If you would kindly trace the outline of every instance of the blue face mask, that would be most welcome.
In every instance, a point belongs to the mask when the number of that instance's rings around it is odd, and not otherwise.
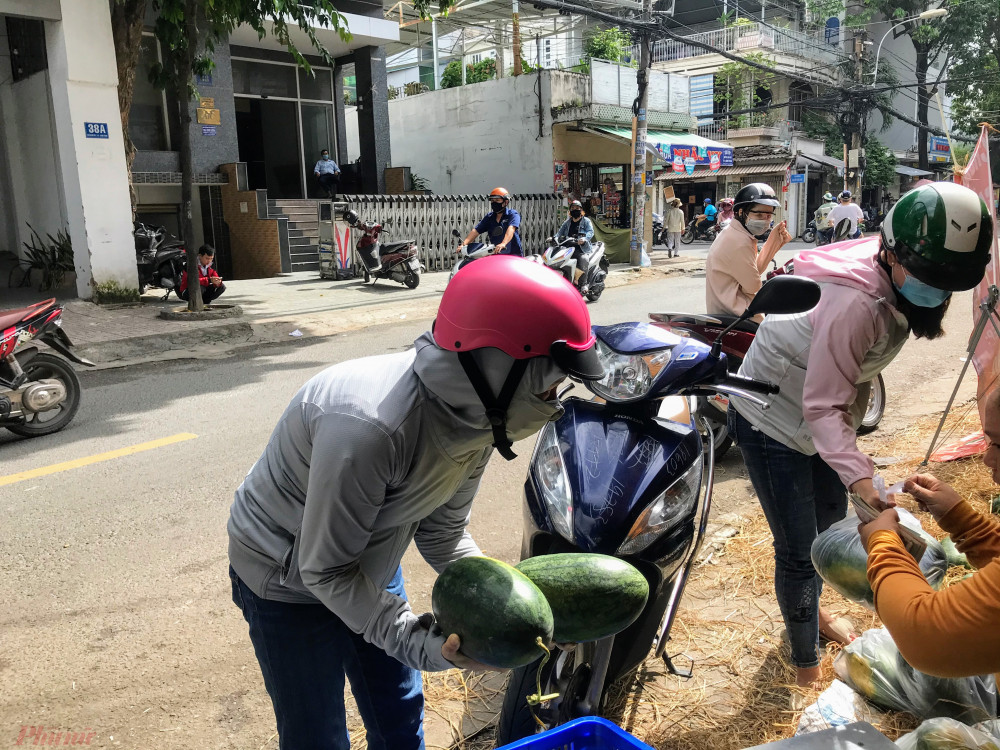
[[[330,158],[331,157],[327,154],[323,154],[322,157],[323,160],[329,160]]]
[[[936,308],[951,296],[951,292],[933,287],[907,274],[902,287],[892,284],[902,296],[914,305],[924,308]]]

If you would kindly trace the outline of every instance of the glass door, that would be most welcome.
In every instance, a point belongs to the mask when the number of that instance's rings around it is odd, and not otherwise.
[[[319,186],[312,172],[322,150],[327,149],[333,158],[336,158],[336,147],[332,122],[333,109],[331,104],[317,104],[301,103],[301,118],[303,145],[303,156],[306,186],[306,196],[317,199],[320,195]]]

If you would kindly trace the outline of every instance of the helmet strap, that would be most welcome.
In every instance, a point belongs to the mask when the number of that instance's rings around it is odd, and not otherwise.
[[[507,412],[516,391],[529,365],[529,359],[515,360],[500,391],[499,396],[494,397],[490,386],[470,352],[458,352],[458,359],[484,407],[493,432],[494,441],[493,445],[504,459],[509,461],[518,457],[512,450],[512,443],[506,433]]]

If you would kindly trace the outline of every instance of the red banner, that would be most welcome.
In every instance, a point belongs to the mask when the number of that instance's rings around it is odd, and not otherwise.
[[[988,324],[985,328],[973,356],[973,362],[978,374],[978,393],[981,419],[985,393],[995,388],[1000,380],[1000,341],[993,326]],[[979,140],[961,177],[955,177],[957,181],[973,190],[984,200],[992,217],[995,214],[987,128],[983,127]],[[994,219],[994,243],[984,279],[975,290],[973,298],[974,310],[974,322],[979,320],[979,305],[988,295],[990,285],[1000,285],[1000,257],[996,234],[996,223]]]

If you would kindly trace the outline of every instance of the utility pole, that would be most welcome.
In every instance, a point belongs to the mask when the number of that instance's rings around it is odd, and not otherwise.
[[[512,42],[514,62],[513,63],[513,76],[520,76],[523,72],[522,63],[521,42],[519,18],[519,4],[518,0],[512,0],[512,33],[513,37]]]
[[[651,65],[651,32],[648,27],[639,35],[640,54],[639,67],[637,73],[638,95],[634,105],[632,191],[630,265],[638,268],[641,264],[641,254],[645,238],[645,217],[646,189],[645,182],[647,155],[646,150],[647,130],[648,78]],[[652,0],[643,0],[643,21],[650,25],[652,20]]]
[[[863,59],[865,32],[862,28],[853,30],[851,42],[852,46],[851,54],[854,82],[858,90],[854,91],[848,103],[849,110],[844,120],[849,123],[849,128],[845,128],[845,144],[847,144],[847,159],[845,163],[845,185],[856,197],[859,204],[864,166],[863,138],[869,111],[868,102],[860,98],[860,90],[863,86]],[[852,168],[850,164],[851,160],[856,158],[856,165]],[[860,8],[853,7],[854,14],[860,12]]]

